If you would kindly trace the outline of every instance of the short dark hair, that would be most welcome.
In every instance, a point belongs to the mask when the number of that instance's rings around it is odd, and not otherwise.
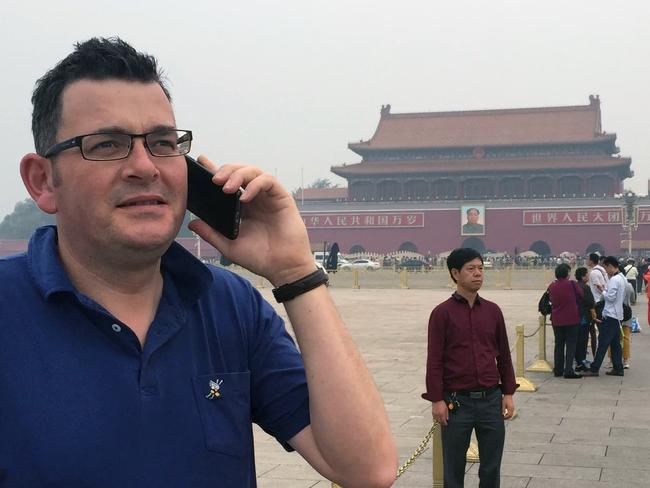
[[[575,271],[575,278],[577,281],[581,281],[583,277],[587,275],[588,273],[588,269],[584,267],[578,267]]]
[[[160,85],[167,98],[171,101],[171,97],[165,83],[163,72],[158,69],[157,62],[153,56],[139,52],[118,37],[110,38],[93,38],[75,45],[75,50],[37,81],[32,97],[33,110],[32,117],[32,130],[36,152],[42,156],[56,141],[56,137],[62,114],[62,106],[61,99],[63,90],[72,83],[81,79],[100,80],[115,79],[147,83],[155,82]]]
[[[569,275],[570,270],[570,266],[566,263],[562,263],[558,265],[557,265],[555,269],[555,277],[558,279],[567,278]]]
[[[471,207],[466,210],[466,213],[468,216],[471,210],[475,210],[478,216],[479,214],[480,216],[480,210],[478,208],[474,207]]]
[[[603,260],[603,264],[606,265],[610,265],[614,266],[618,268],[619,267],[619,263],[618,259],[614,256],[606,256]]]
[[[447,259],[447,266],[451,277],[454,282],[456,281],[451,272],[452,269],[457,269],[459,272],[466,263],[478,258],[483,264],[483,258],[479,252],[471,248],[457,248],[452,251],[449,255]]]
[[[599,254],[595,253],[590,253],[589,256],[589,260],[591,263],[598,264],[600,259],[600,258]]]

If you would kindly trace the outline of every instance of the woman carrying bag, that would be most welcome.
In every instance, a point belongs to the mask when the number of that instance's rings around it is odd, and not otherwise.
[[[549,295],[552,306],[551,319],[555,339],[554,354],[554,375],[558,377],[562,376],[568,379],[575,379],[583,377],[574,371],[573,366],[575,356],[580,324],[580,315],[579,304],[583,298],[583,291],[577,284],[569,279],[570,266],[564,263],[557,266],[555,270],[556,279],[549,287]]]

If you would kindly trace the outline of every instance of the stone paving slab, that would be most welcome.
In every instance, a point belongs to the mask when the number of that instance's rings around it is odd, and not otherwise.
[[[589,480],[596,481],[600,479],[601,473],[601,469],[575,466],[562,466],[556,465],[551,468],[547,465],[532,465],[510,464],[503,462],[501,469],[502,475],[525,477],[544,477],[552,479]],[[473,464],[471,473],[478,474],[478,464]]]
[[[636,446],[632,447],[624,446],[608,446],[606,455],[615,457],[632,459],[640,465],[646,465],[650,464],[650,450],[642,448]]]
[[[623,483],[619,481],[613,482],[574,480],[564,480],[541,478],[531,478],[529,483],[525,488],[647,488],[648,484],[627,482]]]
[[[516,439],[514,440],[507,440],[504,452],[504,460],[508,452],[517,452],[522,451],[540,453],[555,453],[570,457],[578,455],[586,455],[605,456],[609,447],[598,445],[566,444],[550,443],[529,443]],[[513,435],[509,437],[519,437]]]
[[[624,483],[639,483],[643,486],[647,487],[650,486],[650,471],[647,469],[617,469],[609,468],[603,469],[602,480],[611,482],[618,483],[618,486],[624,486]]]
[[[639,464],[638,460],[619,456],[590,456],[581,454],[569,456],[562,454],[547,453],[543,455],[540,464],[544,465],[563,466],[575,466],[601,468],[638,468]]]
[[[623,378],[605,377],[603,366],[600,377],[569,380],[554,377],[548,373],[525,373],[538,387],[537,393],[518,392],[515,396],[518,417],[506,423],[506,440],[502,469],[502,488],[637,488],[650,486],[650,335],[650,329],[642,322],[643,333],[632,335],[632,366]],[[383,396],[402,463],[408,458],[431,427],[430,403],[420,398],[424,385],[428,317],[432,308],[450,295],[450,289],[367,289],[357,290],[335,285],[330,291]],[[260,429],[254,428],[259,487],[264,488],[331,488],[331,483],[321,477],[297,454],[289,453]],[[536,306],[541,290],[498,290],[491,287],[482,294],[502,307],[506,319],[511,349],[515,346],[515,325],[523,322],[527,335],[538,328]],[[393,486],[410,488],[430,487],[432,452],[429,448]],[[530,365],[538,353],[538,335],[525,339],[525,362]],[[478,464],[467,464],[466,488],[478,487]],[[637,316],[645,319],[647,303],[645,296],[640,296],[634,311]],[[551,360],[553,347],[552,330],[547,326],[547,359]],[[260,290],[267,299],[271,296],[269,286]]]

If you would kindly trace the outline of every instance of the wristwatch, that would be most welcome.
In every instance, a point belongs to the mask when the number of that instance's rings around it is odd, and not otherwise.
[[[282,285],[272,290],[274,297],[279,304],[293,299],[298,296],[324,284],[328,285],[328,277],[324,270],[319,267],[316,271],[294,282]]]

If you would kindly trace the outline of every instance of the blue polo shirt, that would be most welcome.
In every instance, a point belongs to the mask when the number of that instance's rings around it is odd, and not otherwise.
[[[285,442],[309,424],[308,397],[303,362],[280,317],[248,282],[229,272],[205,266],[175,242],[162,258],[163,294],[143,348],[132,331],[100,305],[74,289],[59,259],[55,227],[43,227],[34,232],[27,253],[0,260],[0,487],[193,487],[255,487],[252,421],[288,447]]]

